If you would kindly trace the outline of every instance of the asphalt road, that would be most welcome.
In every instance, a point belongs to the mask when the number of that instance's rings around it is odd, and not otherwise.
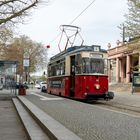
[[[131,114],[125,113],[115,110],[107,109],[102,107],[94,106],[94,104],[89,104],[76,101],[64,98],[59,98],[58,96],[54,96],[46,94],[36,93],[32,91],[30,94],[27,94],[26,98],[36,105],[49,115],[61,123],[66,127],[72,131],[84,140],[139,140],[140,138],[140,116],[133,115]]]

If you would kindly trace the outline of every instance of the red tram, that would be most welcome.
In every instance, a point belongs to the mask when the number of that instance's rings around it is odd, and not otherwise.
[[[51,58],[49,63],[48,64],[48,93],[50,94],[54,94],[58,95],[75,99],[84,100],[88,100],[109,99],[113,99],[114,95],[114,93],[108,91],[108,64],[106,54],[107,56],[106,50],[101,49],[101,47],[97,45],[90,46],[86,46],[82,45],[83,46],[75,46],[71,47],[60,53],[56,55]]]

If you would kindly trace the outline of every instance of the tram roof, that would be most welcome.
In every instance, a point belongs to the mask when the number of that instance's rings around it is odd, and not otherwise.
[[[87,46],[88,45],[83,45],[81,46],[74,46],[67,49],[57,54],[50,58],[50,60],[53,60],[59,57],[68,55],[80,52],[87,51],[98,52],[94,50],[95,47],[99,47],[99,52],[106,53],[108,52],[104,49],[101,49],[101,46],[97,45]]]

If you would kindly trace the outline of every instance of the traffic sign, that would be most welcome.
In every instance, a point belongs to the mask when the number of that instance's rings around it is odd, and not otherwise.
[[[29,67],[29,59],[24,59],[23,62],[23,66],[28,67]]]

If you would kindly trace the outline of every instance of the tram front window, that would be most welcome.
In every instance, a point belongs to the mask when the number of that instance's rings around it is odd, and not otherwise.
[[[90,59],[88,58],[83,58],[82,61],[82,69],[83,73],[90,73]]]
[[[83,73],[99,73],[104,74],[104,60],[102,59],[88,58],[83,58],[82,61],[83,59],[82,64],[83,68],[82,66]]]

